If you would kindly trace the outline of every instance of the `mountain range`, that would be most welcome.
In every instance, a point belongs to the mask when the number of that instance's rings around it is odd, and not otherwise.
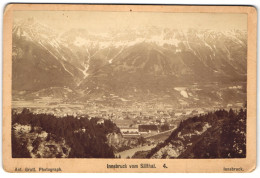
[[[105,33],[94,33],[84,29],[69,29],[65,32],[60,33],[32,18],[14,22],[12,41],[12,86],[14,99],[21,99],[36,98],[40,96],[49,96],[56,97],[71,101],[82,101],[97,100],[107,103],[113,101],[117,103],[133,103],[137,101],[147,101],[168,103],[174,105],[206,106],[210,104],[221,105],[244,102],[246,98],[247,56],[247,32],[242,30],[216,31],[208,29],[201,30],[195,29],[173,29],[150,26],[140,29],[131,28],[123,30],[112,30]]]

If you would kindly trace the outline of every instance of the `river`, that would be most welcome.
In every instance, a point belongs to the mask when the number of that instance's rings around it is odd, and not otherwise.
[[[145,151],[150,150],[156,146],[156,144],[152,145],[149,145],[151,146],[147,145],[138,147],[123,151],[115,154],[118,158],[119,154],[121,157],[122,158],[127,158],[129,155],[130,159],[135,153],[135,152],[140,151]]]

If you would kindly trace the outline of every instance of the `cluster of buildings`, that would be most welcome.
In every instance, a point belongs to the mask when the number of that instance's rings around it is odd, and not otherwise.
[[[91,103],[87,103],[83,104],[79,103],[66,103],[59,100],[54,100],[50,97],[43,97],[33,101],[19,101],[17,102],[13,101],[13,108],[15,108],[16,112],[20,113],[24,107],[29,108],[31,112],[38,114],[42,113],[54,115],[58,117],[63,117],[69,115],[76,117],[84,116],[88,116],[90,119],[95,117],[102,118],[99,124],[102,124],[102,120],[107,119],[111,120],[119,127],[121,131],[124,136],[137,136],[145,134],[160,132],[162,131],[161,126],[166,125],[170,129],[176,126],[180,121],[188,118],[194,116],[207,113],[214,110],[219,109],[212,106],[208,108],[179,108],[177,109],[170,105],[164,104],[159,104],[155,102],[141,103],[136,102],[129,105],[123,105],[115,107],[110,106],[99,105]],[[244,103],[238,103],[236,104],[228,104],[224,109],[232,108],[237,107],[242,107]],[[165,130],[166,128],[162,129]]]
[[[174,128],[178,125],[180,121],[188,118],[189,117],[201,114],[203,114],[207,111],[203,109],[192,109],[190,110],[174,110],[176,111],[170,110],[158,110],[151,112],[145,112],[129,111],[127,112],[123,111],[119,116],[110,118],[108,119],[112,119],[120,129],[122,134],[126,137],[133,136],[137,136],[157,133]]]

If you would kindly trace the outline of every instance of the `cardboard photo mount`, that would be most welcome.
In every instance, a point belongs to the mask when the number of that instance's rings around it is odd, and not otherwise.
[[[10,172],[30,172],[31,169],[35,168],[36,172],[46,172],[39,169],[41,168],[56,169],[60,172],[88,173],[92,172],[97,173],[121,173],[119,172],[136,173],[146,172],[155,173],[191,173],[195,172],[208,173],[214,172],[218,173],[243,172],[252,172],[256,167],[256,70],[257,50],[256,46],[257,38],[257,11],[255,7],[249,6],[209,6],[155,5],[101,5],[55,4],[8,4],[5,9],[4,15],[3,34],[3,139],[3,166],[5,171]],[[113,159],[77,158],[12,158],[11,149],[11,112],[12,90],[11,81],[12,83],[12,35],[13,11],[88,11],[139,12],[146,12],[191,13],[240,13],[247,14],[248,29],[247,62],[247,141],[246,146],[247,154],[246,158],[234,159]],[[127,165],[127,168],[107,168],[108,163],[110,165]],[[140,168],[140,164],[148,164],[155,165],[156,168]],[[139,165],[139,168],[130,168],[130,165]],[[230,168],[229,171],[225,171],[224,168]]]

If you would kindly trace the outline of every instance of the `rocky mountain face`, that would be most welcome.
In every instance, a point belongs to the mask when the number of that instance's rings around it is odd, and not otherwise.
[[[198,30],[194,29],[185,30],[173,29],[163,29],[151,26],[143,29],[128,29],[124,31],[112,31],[105,33],[91,33],[86,29],[72,29],[62,34],[58,34],[50,28],[40,24],[34,18],[15,23],[13,27],[13,90],[15,94],[22,92],[21,97],[36,97],[33,93],[43,92],[51,93],[54,88],[63,88],[60,90],[66,92],[71,89],[70,100],[81,100],[98,99],[104,102],[111,101],[111,94],[118,96],[118,102],[150,100],[158,99],[172,104],[189,103],[195,105],[206,105],[214,101],[218,103],[229,103],[230,98],[236,102],[244,102],[245,98],[247,66],[247,33],[239,30],[227,31]],[[237,87],[232,89],[229,87]]]
[[[25,152],[27,152],[27,156],[33,158],[67,158],[69,155],[71,149],[70,147],[63,138],[59,139],[55,138],[55,135],[51,135],[51,134],[44,131],[42,131],[40,127],[37,128],[38,130],[31,131],[32,127],[29,125],[24,125],[18,124],[16,123],[13,127],[12,143],[13,149],[14,150],[14,147],[18,145],[23,145],[23,148],[18,149],[20,150],[15,150],[16,152],[13,153],[13,157],[26,157],[26,154],[22,154],[18,152],[22,150]]]
[[[114,148],[114,150],[116,150],[122,146],[123,145],[121,145],[124,139],[121,133],[111,133],[107,134],[107,142],[109,146]]]
[[[82,74],[79,69],[70,63],[69,58],[73,58],[73,53],[60,43],[59,39],[57,38],[57,34],[47,27],[38,23],[32,19],[27,19],[29,20],[21,22],[13,27],[13,47],[12,51],[13,71],[12,76],[13,82],[12,82],[14,90],[21,90],[34,91],[51,87],[60,87],[66,86],[73,87],[74,85],[79,79]]]

